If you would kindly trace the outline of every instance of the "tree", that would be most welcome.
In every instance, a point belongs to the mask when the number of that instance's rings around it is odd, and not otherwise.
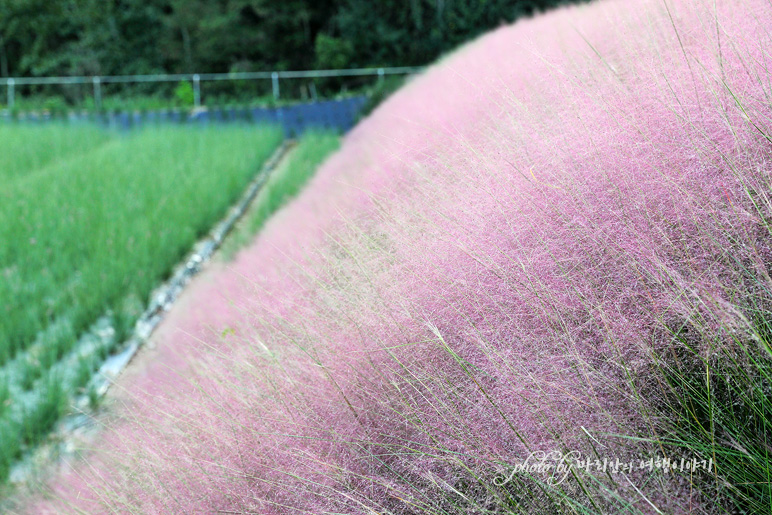
[[[216,72],[411,65],[427,64],[449,49],[503,22],[510,22],[520,16],[558,4],[559,0],[381,0],[282,0],[23,0],[0,0],[0,74],[7,76],[140,74],[166,72]]]

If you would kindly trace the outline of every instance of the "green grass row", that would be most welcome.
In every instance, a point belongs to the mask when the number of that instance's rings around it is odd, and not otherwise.
[[[82,156],[107,142],[111,137],[109,133],[95,126],[64,127],[52,124],[35,126],[31,125],[0,124],[0,192],[4,192],[10,183],[16,179],[29,178],[36,170],[45,170],[46,166],[54,162],[73,156]]]
[[[278,130],[239,127],[197,128],[168,127],[103,138],[87,129],[73,131],[73,141],[55,148],[47,139],[61,141],[62,135],[46,127],[41,133],[27,132],[28,139],[0,152],[20,155],[2,164],[5,176],[0,196],[0,271],[4,279],[0,284],[0,305],[5,310],[0,320],[0,366],[31,343],[37,334],[62,316],[72,321],[77,333],[107,308],[117,308],[117,304],[128,292],[144,298],[201,235],[219,219],[283,138]],[[51,154],[38,159],[40,166],[30,166],[32,147],[38,147]],[[60,126],[59,131],[74,130]],[[85,153],[79,150],[94,146]]]
[[[325,131],[310,131],[303,135],[282,165],[274,171],[254,201],[243,222],[224,244],[223,252],[228,257],[232,257],[238,249],[246,244],[263,226],[269,218],[285,204],[299,193],[326,157],[339,148],[340,138],[337,133]]]
[[[1,125],[0,134],[0,384],[0,478],[6,478],[12,463],[47,433],[66,407],[64,400],[86,381],[134,322],[149,295],[196,242],[223,216],[283,138],[279,128],[231,127],[165,127],[127,133],[110,133],[91,127]],[[109,342],[93,341],[84,346],[79,338],[97,319],[109,312],[116,332]]]

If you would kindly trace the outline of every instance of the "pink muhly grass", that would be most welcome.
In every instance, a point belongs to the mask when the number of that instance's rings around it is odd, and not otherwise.
[[[630,475],[629,482],[613,483],[605,477],[569,481],[556,491],[527,480],[499,488],[496,475],[534,450],[579,450],[589,455],[598,444],[609,457],[632,458],[657,449],[614,435],[654,437],[668,428],[657,412],[661,388],[655,356],[671,351],[674,328],[687,324],[704,355],[754,332],[742,309],[755,286],[770,289],[769,98],[769,3],[748,0],[729,6],[709,2],[637,0],[568,8],[497,30],[446,59],[409,84],[354,130],[301,196],[271,221],[256,243],[242,253],[228,271],[189,294],[191,310],[173,320],[179,331],[164,334],[160,360],[125,386],[134,393],[120,420],[111,424],[89,466],[79,466],[53,485],[54,500],[35,504],[35,509],[167,513],[480,512],[569,510],[564,495],[601,512],[627,507],[633,512],[704,512],[708,504],[684,477]]]

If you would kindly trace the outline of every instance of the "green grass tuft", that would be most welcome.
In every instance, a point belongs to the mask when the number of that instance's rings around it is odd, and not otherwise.
[[[273,214],[299,193],[314,174],[319,165],[333,152],[339,148],[341,138],[334,132],[311,131],[304,134],[300,139],[296,147],[291,151],[284,164],[280,164],[271,176],[253,203],[244,221],[224,245],[223,251],[227,258],[232,258],[238,249],[247,244]]]

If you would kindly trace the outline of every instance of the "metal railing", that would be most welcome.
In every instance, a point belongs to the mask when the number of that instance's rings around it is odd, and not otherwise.
[[[344,77],[363,76],[377,76],[379,81],[383,81],[386,75],[408,75],[422,71],[422,67],[382,67],[380,68],[368,68],[325,70],[282,71],[260,72],[214,73],[138,75],[37,77],[22,77],[0,78],[0,86],[7,86],[7,108],[13,108],[15,99],[15,87],[25,85],[51,85],[92,84],[95,104],[97,108],[101,108],[102,96],[101,88],[102,84],[192,81],[194,93],[194,105],[198,108],[201,104],[201,81],[257,80],[271,80],[273,96],[277,101],[280,97],[280,79]]]

